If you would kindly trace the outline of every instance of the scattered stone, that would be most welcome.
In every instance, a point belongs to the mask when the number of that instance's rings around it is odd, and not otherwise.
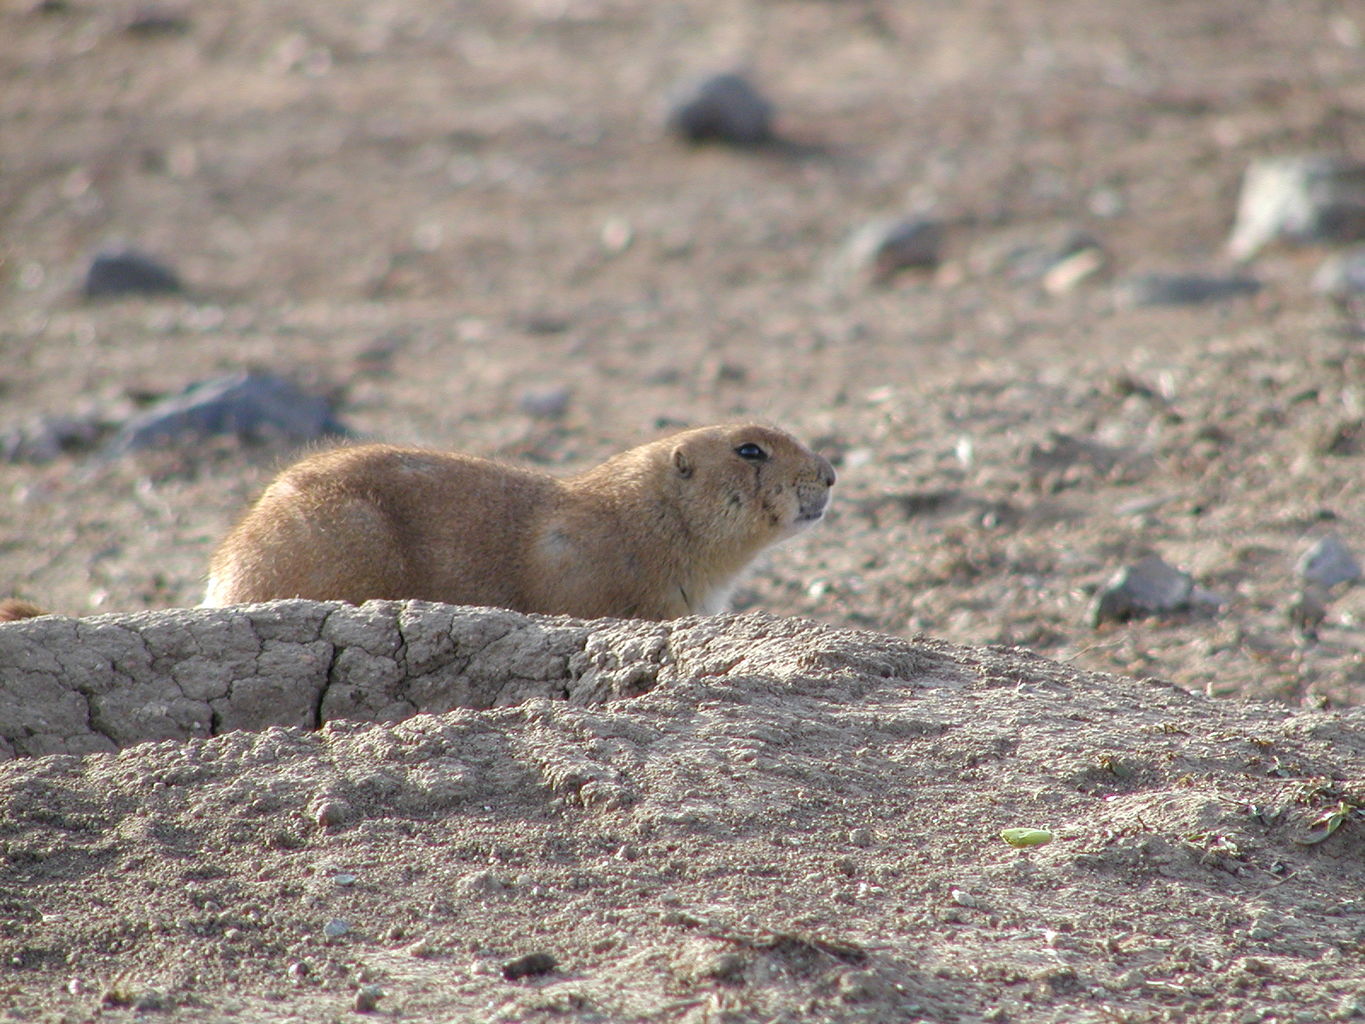
[[[1244,175],[1236,219],[1228,245],[1229,253],[1238,260],[1249,259],[1271,242],[1279,240],[1301,243],[1356,241],[1365,238],[1365,163],[1326,155],[1299,155],[1261,159],[1251,164]]]
[[[344,872],[333,875],[333,883],[341,887],[349,887],[355,885],[358,877],[353,874]]]
[[[1291,625],[1302,638],[1312,641],[1317,640],[1320,626],[1326,619],[1329,601],[1329,597],[1325,588],[1310,583],[1306,583],[1286,608],[1286,616]]]
[[[114,297],[132,295],[149,295],[178,293],[182,291],[181,281],[173,271],[151,257],[133,248],[97,252],[87,271],[83,287],[84,296],[91,298]]]
[[[131,35],[144,38],[184,34],[189,30],[191,22],[188,16],[182,11],[148,5],[135,11],[126,26],[125,31]]]
[[[379,1002],[385,994],[379,985],[369,984],[358,989],[355,996],[354,1009],[356,1013],[370,1013],[376,1010]]]
[[[1040,233],[1034,229],[1002,232],[990,236],[972,250],[968,258],[969,267],[975,275],[1003,278],[1015,282],[1045,283],[1049,274],[1073,258],[1089,253],[1103,265],[1107,261],[1102,244],[1096,236],[1085,230],[1070,225]]]
[[[469,874],[461,878],[457,884],[459,891],[469,895],[492,895],[504,892],[510,887],[506,881],[491,871],[481,870]]]
[[[1351,583],[1360,579],[1362,574],[1361,566],[1341,539],[1336,534],[1326,534],[1300,557],[1295,567],[1296,574],[1308,583],[1318,585],[1329,589],[1341,583]]]
[[[1197,606],[1215,608],[1223,603],[1220,597],[1196,586],[1189,574],[1171,566],[1157,555],[1150,555],[1121,570],[1098,595],[1092,610],[1092,622],[1097,628],[1107,622],[1124,622],[1150,615],[1165,614],[1188,610]]]
[[[349,933],[351,929],[349,923],[341,919],[331,919],[324,925],[323,932],[324,938],[329,941],[335,940]]]
[[[952,888],[950,891],[950,897],[953,902],[961,906],[973,908],[979,907],[979,901],[970,893],[959,888]]]
[[[770,140],[772,136],[773,107],[743,75],[731,72],[709,76],[686,83],[677,90],[670,104],[667,120],[668,129],[686,141],[696,143],[715,141],[740,146],[755,146]]]
[[[1120,283],[1117,290],[1117,298],[1122,305],[1137,307],[1194,305],[1253,295],[1261,289],[1260,281],[1247,277],[1186,274],[1145,274],[1132,277]]]
[[[312,974],[312,967],[305,961],[295,961],[290,963],[286,971],[287,975],[292,982],[296,984],[300,984]]]
[[[739,953],[729,951],[718,953],[702,966],[698,976],[724,983],[735,984],[741,982],[747,965],[747,959]]]
[[[1043,276],[1042,283],[1044,290],[1050,295],[1061,295],[1072,291],[1080,285],[1105,271],[1108,265],[1108,258],[1104,250],[1096,246],[1090,246],[1063,257],[1053,264]]]
[[[1346,417],[1321,430],[1312,445],[1314,452],[1321,455],[1344,456],[1356,455],[1365,448],[1365,419],[1358,417]]]
[[[409,956],[418,959],[424,959],[430,957],[433,953],[433,947],[427,939],[423,938],[415,941],[405,947],[404,952]]]
[[[875,285],[886,285],[903,270],[932,270],[940,264],[945,231],[941,221],[925,217],[875,220],[854,231],[835,258],[835,273],[845,280],[864,277]]]
[[[555,971],[558,965],[556,959],[550,954],[543,952],[535,952],[515,958],[503,964],[501,969],[504,979],[511,981],[519,980],[523,978],[539,976]]]
[[[1330,257],[1322,263],[1312,278],[1311,287],[1314,292],[1327,298],[1344,311],[1365,306],[1365,246],[1356,246]]]
[[[518,398],[518,405],[522,412],[535,418],[554,420],[561,419],[567,412],[572,396],[572,390],[564,386],[527,389]]]
[[[309,816],[321,827],[331,827],[339,825],[354,817],[354,810],[348,802],[338,799],[325,799],[315,802],[309,809]]]
[[[850,830],[848,837],[849,844],[858,848],[867,848],[872,846],[874,839],[872,832],[866,828],[860,827]]]
[[[304,393],[289,381],[272,375],[246,372],[192,385],[182,393],[162,401],[127,422],[110,443],[110,452],[115,455],[178,443],[193,442],[213,435],[235,435],[245,440],[278,439],[294,443],[317,439],[324,436],[349,434],[348,429],[333,417],[328,399]]]
[[[0,459],[10,462],[44,463],[54,461],[62,455],[91,450],[108,428],[100,418],[92,414],[87,416],[49,415],[39,416],[23,422],[0,434]]]

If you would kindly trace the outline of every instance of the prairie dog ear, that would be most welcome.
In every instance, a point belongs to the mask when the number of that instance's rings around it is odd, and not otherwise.
[[[681,446],[674,449],[672,456],[674,466],[676,471],[681,478],[685,479],[690,478],[693,472],[693,467],[685,452]]]

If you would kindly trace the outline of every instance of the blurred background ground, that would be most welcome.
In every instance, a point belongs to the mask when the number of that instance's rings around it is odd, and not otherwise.
[[[1357,704],[1365,694],[1365,599],[1357,588],[1331,593],[1315,640],[1291,625],[1296,558],[1328,531],[1364,555],[1365,362],[1360,325],[1309,287],[1328,247],[1269,248],[1238,268],[1224,254],[1243,171],[1258,158],[1314,151],[1365,159],[1365,3],[1214,0],[1114,6],[1074,0],[971,0],[951,5],[818,0],[651,5],[610,1],[222,3],[210,6],[3,0],[0,20],[0,432],[47,415],[115,422],[186,385],[245,368],[269,370],[336,399],[336,415],[361,436],[447,447],[574,471],[674,427],[749,416],[777,421],[832,456],[842,476],[829,522],[772,555],[741,591],[738,604],[907,635],[924,631],[959,642],[1019,644],[1087,668],[1166,678],[1192,690]],[[95,449],[0,465],[0,585],[73,615],[196,603],[210,547],[294,448],[222,441],[109,459]],[[690,75],[739,68],[775,105],[778,143],[752,149],[681,145],[662,129],[671,89]],[[1093,628],[1090,606],[1111,574],[1152,551],[1223,599],[1218,609]],[[874,217],[932,216],[945,230],[939,266],[874,285],[839,262],[847,237]],[[85,301],[80,284],[95,250],[131,244],[172,266],[187,286],[183,296]],[[1145,273],[1253,275],[1260,291],[1187,306],[1124,303],[1125,282]],[[1106,255],[1103,271],[1061,288],[1044,270],[1080,236]]]

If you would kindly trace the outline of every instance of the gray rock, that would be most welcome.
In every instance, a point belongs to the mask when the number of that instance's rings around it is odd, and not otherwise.
[[[162,401],[126,423],[111,442],[109,452],[115,454],[195,441],[214,435],[232,435],[251,440],[280,439],[296,443],[330,435],[344,435],[350,432],[333,417],[327,399],[306,394],[284,379],[265,374],[243,373],[190,386],[183,393]]]
[[[899,273],[906,270],[933,270],[941,261],[945,230],[942,221],[925,217],[877,219],[855,230],[844,244],[835,260],[834,270],[836,277],[846,280],[864,277],[872,283],[880,285],[888,283]]]
[[[325,939],[332,940],[339,938],[347,934],[351,931],[351,927],[347,921],[340,919],[331,919],[324,925],[323,932]]]
[[[558,966],[555,956],[545,952],[535,952],[518,957],[503,964],[502,969],[503,978],[510,981],[552,973]]]
[[[1228,245],[1229,254],[1238,259],[1249,259],[1272,241],[1283,240],[1302,243],[1351,241],[1365,239],[1365,163],[1338,157],[1319,155],[1302,155],[1260,159],[1247,168],[1243,181],[1235,224]]]
[[[1312,290],[1340,305],[1347,306],[1365,302],[1365,245],[1353,247],[1332,256],[1323,262],[1313,276],[1311,283]]]
[[[83,294],[91,299],[132,295],[148,295],[177,293],[182,291],[182,285],[175,272],[146,254],[131,248],[101,251],[94,257],[87,271],[83,286]]]
[[[1116,294],[1121,304],[1138,307],[1193,305],[1252,295],[1260,291],[1261,283],[1249,277],[1154,273],[1134,276],[1120,283]]]
[[[10,462],[44,463],[53,461],[63,454],[84,451],[92,449],[108,427],[96,416],[42,415],[23,422],[0,434],[0,459]]]
[[[371,1013],[377,1010],[379,1001],[384,998],[385,993],[379,985],[370,984],[361,986],[356,993],[354,1003],[354,1010],[358,1013]]]
[[[731,72],[709,76],[688,82],[679,87],[670,103],[667,121],[669,130],[686,141],[696,143],[714,141],[743,146],[759,145],[772,139],[773,107],[743,75]]]
[[[1197,606],[1216,607],[1222,603],[1221,598],[1196,586],[1189,574],[1170,565],[1158,556],[1150,555],[1121,570],[1098,595],[1092,610],[1092,622],[1097,627],[1107,622],[1122,622],[1151,615],[1172,613],[1189,610]]]
[[[1300,557],[1295,567],[1296,574],[1306,582],[1330,588],[1342,583],[1350,583],[1359,580],[1362,574],[1361,567],[1350,551],[1336,534],[1326,534]]]
[[[1330,599],[1325,588],[1312,583],[1306,583],[1285,609],[1287,619],[1299,635],[1306,640],[1312,641],[1317,639],[1319,629],[1326,618]]]
[[[540,419],[560,419],[566,414],[572,398],[572,390],[564,386],[556,386],[541,388],[531,388],[523,391],[518,400],[518,406],[524,414]]]

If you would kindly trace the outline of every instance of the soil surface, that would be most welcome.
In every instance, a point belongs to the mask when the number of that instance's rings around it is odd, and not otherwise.
[[[365,1012],[400,1020],[536,1021],[1320,1021],[1365,1015],[1365,782],[1365,715],[1207,697],[1148,681],[1096,676],[1011,648],[963,648],[762,615],[587,623],[484,609],[374,602],[359,608],[294,601],[232,609],[30,620],[0,629],[0,664],[22,678],[48,674],[90,712],[49,731],[45,742],[121,753],[24,755],[0,767],[0,954],[6,967],[0,1000],[19,1019],[144,1018],[154,1010],[191,1020],[336,1020]],[[0,734],[23,750],[37,714],[0,690]],[[1047,830],[1050,843],[1016,849],[1002,839],[1007,829]],[[299,728],[300,705],[317,707],[319,729]],[[475,709],[448,710],[458,694]]]
[[[156,399],[243,367],[272,371],[335,399],[337,416],[363,437],[465,450],[573,472],[672,428],[754,416],[781,424],[829,456],[841,475],[827,523],[772,553],[738,592],[737,607],[955,644],[1014,644],[1078,668],[1138,678],[1159,703],[1176,691],[1279,702],[1273,711],[1228,701],[1109,737],[1074,722],[1076,749],[1160,761],[1169,727],[1199,736],[1215,715],[1325,715],[1365,703],[1365,587],[1333,591],[1315,637],[1291,623],[1299,555],[1328,531],[1365,559],[1365,361],[1360,324],[1309,290],[1326,248],[1275,248],[1236,268],[1224,256],[1243,170],[1258,157],[1323,151],[1365,159],[1365,3],[1355,0],[1102,4],[1073,0],[635,4],[609,0],[222,3],[209,6],[0,0],[0,433],[66,415],[106,433]],[[272,811],[238,815],[225,788],[254,743],[277,744],[253,786],[346,743],[358,764],[396,725],[362,734],[232,736],[87,758],[16,760],[5,783],[33,805],[9,833],[2,999],[15,1017],[121,1014],[147,990],[181,1015],[227,1015],[262,914],[323,923],[359,899],[366,934],[388,949],[431,931],[435,958],[343,951],[353,935],[304,955],[282,939],[241,975],[240,1013],[343,1017],[364,970],[417,972],[436,996],[381,999],[378,1014],[623,1019],[816,1019],[862,1011],[815,991],[844,967],[873,989],[913,957],[915,934],[957,966],[866,1012],[950,1020],[1311,1020],[1365,1013],[1339,985],[1362,958],[1361,937],[1333,919],[1291,951],[1249,950],[1237,936],[1359,908],[1359,820],[1319,846],[1258,846],[1254,870],[1291,875],[1312,857],[1315,883],[1262,897],[1224,870],[1197,884],[1221,910],[1137,868],[1139,853],[1086,875],[1097,920],[1076,891],[1056,924],[1049,877],[1023,874],[1042,855],[981,854],[982,838],[1021,817],[1007,806],[1070,822],[1078,790],[1048,776],[1014,792],[977,749],[940,736],[893,775],[883,745],[801,747],[802,796],[771,819],[707,798],[704,815],[748,815],[741,843],[701,830],[645,840],[625,818],[556,819],[535,779],[466,806],[374,814],[333,834]],[[0,463],[0,588],[74,615],[195,605],[212,545],[295,448],[225,440],[109,459],[96,439],[51,461]],[[616,1004],[560,986],[540,1009],[490,1003],[486,966],[542,945],[576,972],[584,948],[622,978],[672,964],[689,941],[744,962],[697,968],[674,1003]],[[741,68],[776,105],[778,140],[754,149],[682,145],[662,129],[671,89],[700,72]],[[1115,572],[1154,552],[1222,599],[1217,608],[1094,628],[1094,597]],[[849,235],[872,219],[916,214],[944,223],[942,264],[876,285],[841,260]],[[83,301],[79,286],[95,250],[130,243],[176,269],[184,296]],[[1135,307],[1122,299],[1127,278],[1148,273],[1252,274],[1261,291],[1191,306]],[[1346,799],[1339,783],[1364,773],[1349,711],[1334,755],[1281,765],[1315,815]],[[1010,927],[955,946],[957,910],[929,900],[993,871],[1010,891]],[[1042,981],[1006,957],[1035,942],[1039,973],[1081,932],[1086,955],[1141,972],[1121,1000],[1093,996],[1098,975]],[[1164,844],[1250,841],[1199,810],[1135,811],[1113,837],[1154,829]],[[1068,289],[1047,288],[1043,268],[1081,232],[1103,247],[1106,269]],[[129,793],[179,759],[224,758],[155,814]],[[494,896],[472,924],[461,880],[482,871],[551,895],[543,906]],[[530,743],[532,710],[436,718],[419,728],[492,730]],[[628,923],[633,892],[675,867],[694,888],[637,899],[673,938]],[[698,751],[670,801],[725,787],[725,768]],[[901,871],[891,913],[842,929],[886,871]],[[1267,801],[1226,765],[1218,807]],[[504,927],[572,931],[566,944],[512,941]],[[1179,807],[1177,767],[1159,777],[1160,807]],[[871,828],[869,855],[823,838]],[[147,893],[136,913],[116,893]]]

